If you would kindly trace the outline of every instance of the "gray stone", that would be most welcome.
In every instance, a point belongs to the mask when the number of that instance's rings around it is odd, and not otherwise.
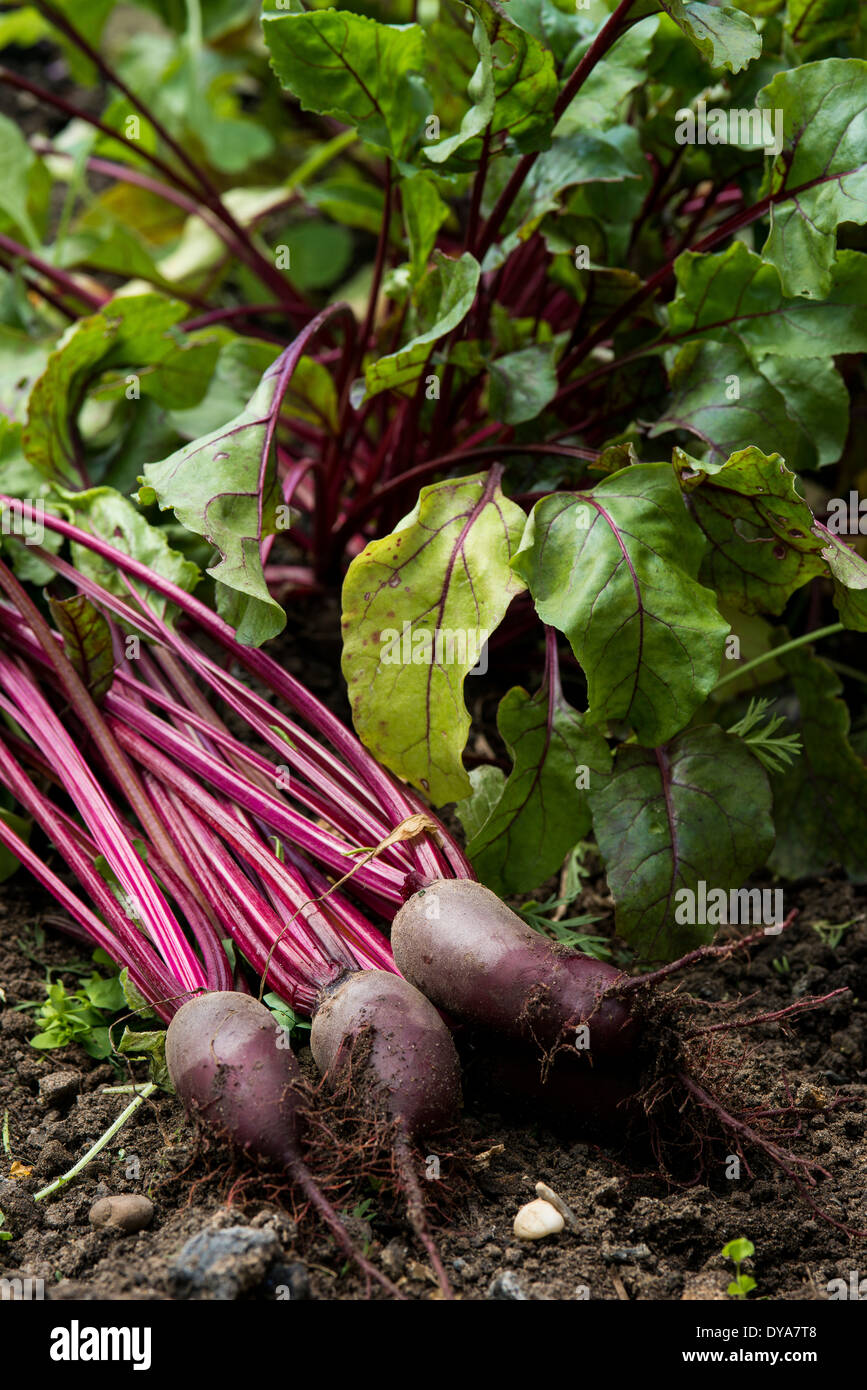
[[[248,1226],[234,1226],[221,1229],[205,1229],[190,1239],[170,1263],[168,1274],[179,1297],[227,1301],[236,1299],[261,1285],[270,1267],[281,1255],[280,1244],[274,1232],[266,1229],[258,1230]]]

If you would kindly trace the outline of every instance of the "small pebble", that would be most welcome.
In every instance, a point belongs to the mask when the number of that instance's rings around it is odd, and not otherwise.
[[[89,1210],[89,1222],[97,1228],[112,1227],[119,1229],[129,1234],[137,1232],[148,1226],[153,1219],[154,1207],[151,1201],[144,1196],[131,1194],[123,1194],[99,1199]]]
[[[515,1217],[513,1229],[516,1237],[523,1240],[539,1240],[562,1231],[565,1224],[563,1216],[548,1202],[542,1199],[537,1199],[522,1207]]]
[[[491,1282],[487,1291],[487,1299],[492,1300],[528,1301],[528,1297],[514,1273],[510,1271],[505,1271],[498,1274]]]

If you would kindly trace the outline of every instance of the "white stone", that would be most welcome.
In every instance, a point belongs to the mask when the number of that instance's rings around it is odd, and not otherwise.
[[[513,1228],[515,1236],[523,1240],[539,1240],[562,1231],[565,1224],[564,1219],[560,1212],[546,1200],[537,1199],[521,1207],[516,1215]]]

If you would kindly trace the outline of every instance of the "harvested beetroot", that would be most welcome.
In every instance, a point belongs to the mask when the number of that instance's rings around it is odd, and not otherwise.
[[[290,1049],[281,1044],[285,1036],[266,1007],[248,995],[232,992],[215,992],[199,996],[185,1003],[170,1022],[166,1043],[166,1062],[180,1099],[192,1114],[200,1116],[212,1130],[249,1155],[284,1167],[318,1211],[342,1249],[371,1277],[394,1294],[399,1291],[355,1249],[336,1212],[321,1192],[302,1159],[300,1144],[302,1102],[300,1068]]]
[[[515,1039],[532,1041],[545,1050],[572,1044],[594,1056],[623,1056],[633,1050],[641,1028],[628,1007],[615,998],[602,997],[622,973],[590,957],[569,953],[537,933],[482,884],[468,880],[438,880],[415,893],[395,915],[392,930],[392,947],[398,968],[423,994],[454,1017]]]
[[[430,1001],[405,980],[386,971],[353,972],[328,991],[314,1015],[311,1032],[311,1049],[318,1068],[336,1084],[351,1084],[358,1100],[375,1116],[382,1115],[395,1124],[393,1145],[399,1180],[406,1191],[409,1219],[428,1253],[444,1295],[451,1298],[451,1289],[425,1218],[425,1204],[413,1154],[412,1141],[454,1124],[461,1105],[460,1062],[449,1030]]]

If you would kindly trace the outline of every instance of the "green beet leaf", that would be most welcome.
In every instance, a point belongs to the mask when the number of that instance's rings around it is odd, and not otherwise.
[[[204,537],[219,550],[220,560],[207,571],[218,582],[221,611],[235,627],[239,642],[256,646],[283,630],[286,615],[268,591],[261,559],[262,537],[275,533],[286,519],[285,510],[278,511],[280,493],[270,453],[279,413],[307,344],[329,317],[345,310],[345,306],[335,306],[314,317],[263,375],[261,382],[241,413],[220,428],[182,447],[163,461],[145,465],[138,498],[146,506],[156,501],[162,509],[172,508],[178,520],[189,530]]]
[[[867,561],[838,536],[821,523],[815,522],[814,535],[822,546],[821,554],[828,566],[834,589],[834,600],[841,620],[847,628],[860,631],[867,631]]]
[[[506,776],[502,769],[493,764],[483,764],[470,770],[469,777],[472,788],[471,794],[456,804],[455,810],[464,832],[465,841],[468,845],[481,830],[499,801],[506,781]]]
[[[842,688],[838,677],[824,661],[803,648],[778,658],[792,681],[799,705],[799,718],[793,721],[803,745],[803,753],[787,770],[772,777],[777,843],[769,863],[781,875],[794,879],[822,874],[833,863],[842,864],[851,878],[859,882],[867,881],[867,848],[864,843],[867,820],[867,770],[848,742],[850,719],[846,704],[838,697]]]
[[[534,419],[539,416],[556,394],[558,383],[555,364],[555,348],[553,344],[527,347],[497,359],[491,364],[489,401],[491,416],[508,424],[515,424]]]
[[[551,54],[531,33],[511,22],[504,9],[486,4],[473,4],[465,7],[473,16],[473,43],[478,55],[478,63],[470,79],[467,90],[471,104],[462,117],[459,130],[436,143],[425,145],[424,153],[431,162],[453,169],[476,170],[482,151],[482,135],[487,131],[487,138],[495,151],[507,138],[512,148],[525,152],[544,148],[549,141],[553,119],[553,109],[559,87]]]
[[[334,117],[357,130],[363,140],[397,159],[404,156],[419,130],[430,103],[415,75],[425,71],[425,35],[418,25],[386,25],[361,15],[329,9],[313,12],[263,16],[263,30],[274,70],[281,84],[297,98],[305,109]]]
[[[204,396],[220,350],[216,338],[206,332],[184,335],[177,326],[188,314],[187,306],[155,294],[117,297],[98,312],[71,325],[49,358],[46,369],[33,385],[28,404],[28,419],[23,438],[24,452],[31,463],[47,478],[67,487],[81,485],[84,462],[76,419],[87,396],[105,374],[111,372],[121,389],[128,374],[136,380],[129,384],[167,409],[184,409],[197,403]]]
[[[468,796],[472,789],[461,759],[471,722],[463,698],[464,679],[481,656],[487,638],[499,624],[513,596],[524,587],[509,567],[524,528],[525,513],[502,494],[495,472],[423,487],[416,509],[392,534],[369,543],[349,567],[343,590],[343,666],[357,734],[380,762],[425,792],[436,805]]]
[[[736,336],[756,362],[767,354],[789,357],[809,358],[867,351],[867,255],[854,251],[842,251],[832,268],[829,294],[822,301],[785,296],[777,268],[746,248],[741,241],[719,255],[684,253],[675,263],[678,291],[668,310],[670,336],[679,340],[695,336],[725,342]]]
[[[95,702],[99,704],[110,689],[114,674],[114,657],[110,627],[104,616],[84,594],[79,593],[65,600],[49,597],[49,606],[56,625],[64,641],[64,649],[73,666]]]
[[[590,831],[591,821],[587,790],[592,779],[610,772],[611,757],[607,742],[596,729],[586,727],[581,715],[565,701],[557,680],[552,687],[546,682],[533,697],[518,686],[509,691],[500,704],[497,717],[499,731],[509,750],[514,765],[495,807],[468,843],[467,852],[480,879],[493,890],[505,895],[530,891],[558,870],[569,850]]]
[[[700,577],[723,600],[731,603],[744,613],[780,613],[793,592],[825,569],[813,531],[813,515],[797,489],[797,479],[777,454],[766,455],[752,446],[733,454],[724,464],[697,463],[679,450],[674,450],[674,467],[692,514],[709,543],[701,564]]]
[[[668,372],[672,398],[649,432],[654,437],[675,430],[688,430],[707,446],[711,458],[722,460],[749,441],[767,454],[777,452],[798,472],[837,461],[845,444],[848,424],[848,396],[842,379],[829,358],[781,358],[767,355],[758,366],[740,343],[733,339],[727,343],[693,340],[680,349]]]
[[[717,681],[728,626],[717,610],[713,593],[697,581],[706,541],[687,513],[674,473],[667,464],[638,464],[611,475],[589,492],[551,495],[536,503],[513,566],[529,586],[540,619],[566,633],[588,681],[590,722],[618,719],[630,721],[641,741],[651,745],[665,741],[683,728]]]
[[[151,524],[133,500],[108,487],[97,487],[78,494],[57,489],[57,502],[51,505],[84,530],[102,538],[115,548],[135,558],[186,591],[192,592],[201,578],[198,566],[171,546],[166,529]],[[118,571],[114,564],[83,545],[72,542],[71,547],[72,560],[80,571],[119,597],[130,600],[128,583],[132,585],[144,603],[161,617],[174,614],[174,608],[146,586],[132,579],[128,581]]]
[[[826,298],[832,287],[832,268],[836,254],[836,228],[840,222],[867,222],[867,122],[864,105],[867,63],[859,59],[830,58],[778,74],[757,96],[758,107],[783,113],[783,147],[768,171],[763,191],[771,197],[771,229],[761,254],[779,268],[785,294]]]
[[[688,900],[675,896],[684,889],[697,893],[699,883],[728,892],[741,887],[751,872],[764,863],[774,843],[770,785],[763,767],[741,740],[712,725],[690,728],[663,747],[645,748],[627,744],[620,746],[610,778],[592,782],[589,794],[597,842],[608,866],[608,881],[616,903],[616,929],[646,959],[671,959],[713,938],[715,924],[675,920],[677,914],[688,918]]]
[[[646,0],[634,13],[660,8],[671,18],[693,43],[712,68],[727,68],[730,72],[739,72],[762,53],[762,39],[752,18],[737,8],[703,3],[690,3],[686,0],[660,0],[658,5],[652,0]]]
[[[422,281],[419,290],[422,302],[420,313],[425,325],[400,350],[372,362],[365,370],[365,390],[363,399],[368,399],[385,390],[400,390],[415,385],[434,344],[462,322],[473,304],[480,277],[480,266],[473,256],[465,251],[458,259],[448,258],[440,252],[434,252],[435,265]]]

